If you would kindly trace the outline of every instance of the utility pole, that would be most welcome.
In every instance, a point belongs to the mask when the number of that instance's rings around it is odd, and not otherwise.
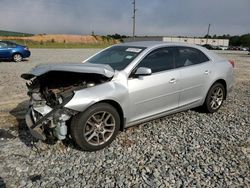
[[[136,18],[136,14],[137,8],[136,10],[136,6],[135,2],[136,4],[135,0],[133,0],[132,5],[133,3],[133,18],[132,16],[133,22],[133,39],[135,39],[135,24]]]
[[[209,23],[208,28],[206,40],[206,45],[208,43],[208,39],[210,30],[211,23],[210,25]]]

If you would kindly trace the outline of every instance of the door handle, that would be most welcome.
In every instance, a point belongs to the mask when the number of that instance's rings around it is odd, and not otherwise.
[[[174,78],[173,78],[168,82],[172,84],[175,83],[176,83],[176,79]]]
[[[207,70],[203,73],[207,75],[209,74],[209,70]]]

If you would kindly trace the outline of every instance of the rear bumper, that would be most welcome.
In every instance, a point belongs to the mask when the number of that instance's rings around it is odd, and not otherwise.
[[[27,51],[24,51],[23,55],[22,53],[23,57],[23,58],[27,58],[30,57],[31,53],[29,50],[25,50]]]

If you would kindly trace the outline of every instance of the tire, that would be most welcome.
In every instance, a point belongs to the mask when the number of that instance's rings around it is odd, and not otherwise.
[[[225,98],[225,87],[220,83],[216,83],[212,85],[207,94],[205,101],[203,105],[204,110],[209,113],[213,113],[219,110],[219,109],[222,105]]]
[[[17,53],[13,55],[12,58],[14,62],[21,62],[23,58],[21,54],[19,53]]]
[[[86,111],[85,111],[76,115],[72,120],[70,130],[71,128],[71,136],[72,138],[80,148],[86,151],[94,151],[102,149],[110,144],[114,140],[120,129],[120,117],[116,109],[111,105],[107,103],[98,103],[88,108]]]

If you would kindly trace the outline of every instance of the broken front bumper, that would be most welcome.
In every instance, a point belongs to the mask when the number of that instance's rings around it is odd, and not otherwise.
[[[32,106],[29,108],[25,118],[26,119],[26,123],[29,128],[32,135],[36,138],[42,140],[46,140],[46,136],[43,132],[47,129],[52,132],[53,135],[60,140],[62,140],[66,138],[67,132],[67,128],[66,121],[67,121],[74,115],[79,112],[77,112],[66,108],[64,108],[64,104],[60,104],[62,105],[59,105],[53,109],[48,106],[47,105],[34,107]]]
[[[36,123],[35,118],[36,120],[34,113],[35,115],[34,109],[31,107],[30,107],[27,112],[25,117],[26,123],[30,131],[30,132],[32,135],[34,137],[41,140],[45,140],[46,138],[46,137],[41,127],[43,125],[38,125],[35,127],[33,126],[37,124]]]
[[[58,105],[54,106],[53,108],[44,103],[40,101],[35,101],[32,97],[30,101],[30,106],[27,113],[25,118],[26,122],[27,125],[30,130],[31,134],[36,138],[41,140],[45,140],[46,138],[44,131],[48,129],[49,132],[53,132],[51,133],[56,137],[61,140],[66,138],[67,133],[67,129],[66,122],[68,120],[73,116],[71,115],[75,115],[77,112],[64,107],[72,98],[73,97],[73,93],[63,100],[63,102]]]

